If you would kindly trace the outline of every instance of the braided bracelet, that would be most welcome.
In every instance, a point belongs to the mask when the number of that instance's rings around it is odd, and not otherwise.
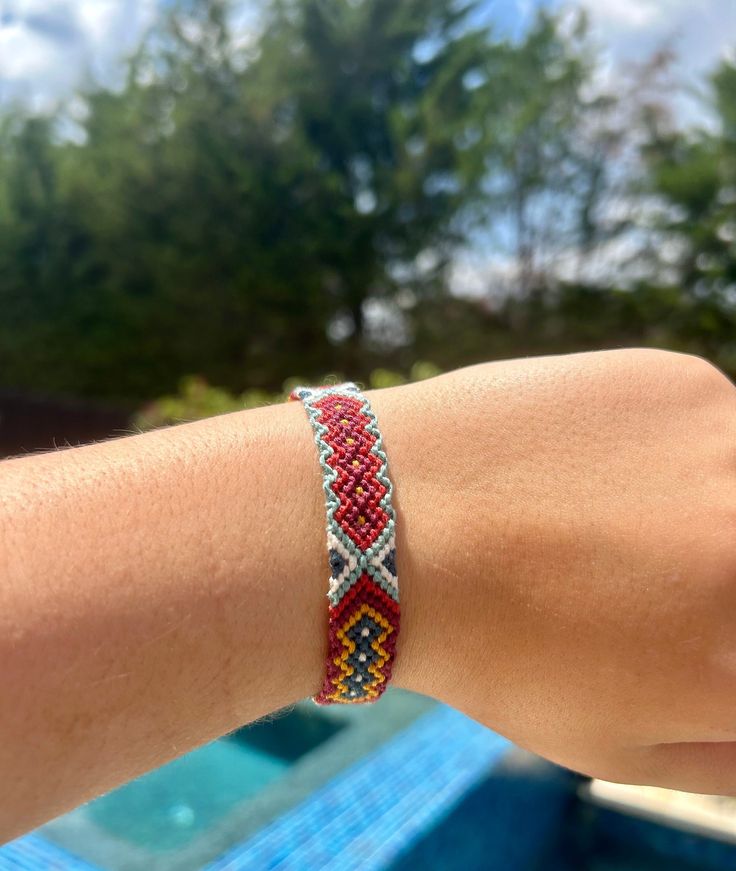
[[[314,388],[298,387],[289,395],[291,400],[301,400],[309,416],[318,450],[326,501],[328,554],[331,573],[327,597],[329,602],[328,652],[324,682],[314,701],[318,704],[373,702],[383,693],[391,677],[400,622],[398,581],[395,560],[395,516],[391,501],[392,487],[387,471],[387,460],[377,422],[368,400],[352,382]]]

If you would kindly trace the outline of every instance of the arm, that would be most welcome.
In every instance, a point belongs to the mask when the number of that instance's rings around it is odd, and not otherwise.
[[[293,404],[225,416],[87,447],[0,463],[0,783],[0,839],[12,836],[227,731],[309,694],[320,683],[325,632],[324,512],[314,446],[302,407]]]
[[[402,626],[394,682],[442,698],[527,747],[566,765],[603,777],[728,792],[736,786],[736,742],[733,690],[736,682],[736,568],[731,534],[736,513],[736,393],[724,376],[699,359],[646,350],[512,361],[466,369],[429,381],[370,394],[385,440],[397,496],[399,577],[402,588]],[[292,404],[228,415],[112,442],[0,463],[0,839],[11,837],[235,727],[315,692],[321,683],[326,643],[326,563],[322,494],[314,444],[302,407]]]

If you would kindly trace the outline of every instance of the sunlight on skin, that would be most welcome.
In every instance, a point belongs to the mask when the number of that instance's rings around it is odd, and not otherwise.
[[[383,434],[396,493],[398,571],[402,593],[402,627],[394,675],[397,685],[443,699],[520,744],[564,765],[603,778],[719,793],[736,792],[734,682],[736,579],[736,390],[721,373],[701,359],[645,349],[517,360],[473,367],[414,384],[369,393]],[[0,836],[8,839],[244,723],[316,692],[321,684],[326,643],[324,507],[312,433],[301,407],[294,403],[227,415],[100,444],[0,463],[0,692],[4,705],[0,724]]]

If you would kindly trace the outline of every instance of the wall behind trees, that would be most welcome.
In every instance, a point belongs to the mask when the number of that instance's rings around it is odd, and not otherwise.
[[[540,14],[522,39],[510,42],[479,23],[474,1],[461,8],[450,0],[274,0],[266,5],[256,33],[246,40],[232,30],[226,1],[171,6],[133,58],[122,90],[89,89],[48,117],[29,117],[17,108],[0,120],[0,387],[102,399],[132,407],[176,390],[183,376],[196,375],[231,392],[278,390],[290,375],[313,379],[333,370],[363,379],[379,366],[407,374],[418,360],[443,368],[497,357],[629,344],[651,344],[703,353],[736,374],[736,67],[724,62],[707,85],[714,122],[705,130],[679,127],[668,105],[669,58],[664,52],[607,88],[600,86],[599,62],[582,14]],[[458,264],[479,263],[471,291]]]

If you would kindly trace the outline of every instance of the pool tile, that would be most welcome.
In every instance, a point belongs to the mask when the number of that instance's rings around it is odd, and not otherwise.
[[[397,856],[418,836],[446,814],[470,786],[485,776],[490,765],[510,747],[508,742],[461,714],[447,707],[439,706],[315,792],[311,797],[244,843],[232,849],[209,866],[207,871],[261,871],[266,867],[275,871],[338,871],[380,869]]]

